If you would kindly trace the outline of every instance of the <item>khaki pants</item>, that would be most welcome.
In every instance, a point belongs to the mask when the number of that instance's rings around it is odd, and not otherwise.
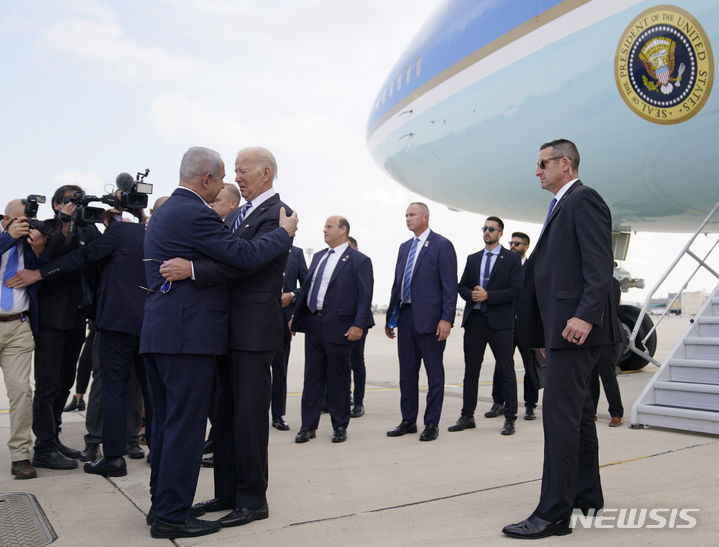
[[[12,462],[29,459],[32,446],[31,430],[32,424],[32,392],[30,380],[34,341],[29,321],[16,320],[7,322],[0,322],[0,367],[3,373],[9,402],[10,432],[10,438],[8,444]]]

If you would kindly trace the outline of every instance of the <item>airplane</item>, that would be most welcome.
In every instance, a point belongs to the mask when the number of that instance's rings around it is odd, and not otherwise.
[[[439,7],[399,58],[374,100],[368,120],[366,139],[371,154],[380,167],[403,186],[454,209],[493,214],[522,221],[543,223],[550,198],[532,181],[540,143],[562,137],[575,141],[581,154],[580,177],[597,189],[611,208],[613,223],[612,243],[616,260],[625,260],[631,232],[694,232],[719,200],[719,187],[713,162],[719,130],[719,99],[711,93],[715,70],[711,41],[719,36],[719,4],[714,0],[682,0],[667,4],[645,0],[449,0]],[[626,348],[616,363],[624,370],[637,370],[648,362]],[[631,333],[639,316],[639,307],[622,305],[619,314],[624,331]],[[623,292],[644,282],[618,269]],[[644,316],[637,340],[643,339],[654,323]],[[654,355],[656,332],[646,342],[647,353]],[[719,218],[705,227],[713,233],[719,228]]]

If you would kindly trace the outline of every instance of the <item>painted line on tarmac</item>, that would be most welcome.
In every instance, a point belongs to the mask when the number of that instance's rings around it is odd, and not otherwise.
[[[462,497],[475,494],[493,491],[505,488],[534,483],[541,482],[541,477],[539,478],[498,485],[439,497],[369,510],[362,513],[355,513],[295,523],[292,523],[288,526],[295,526],[322,522],[355,516],[365,513],[377,513],[391,510],[404,508]],[[602,468],[645,460],[651,458],[672,454],[687,450],[716,444],[716,441],[712,442],[700,443],[647,455],[609,463],[599,466]]]

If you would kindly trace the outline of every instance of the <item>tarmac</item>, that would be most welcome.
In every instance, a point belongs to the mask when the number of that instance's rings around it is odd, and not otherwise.
[[[323,414],[316,439],[304,444],[293,443],[299,427],[304,356],[302,334],[294,339],[288,374],[288,433],[270,429],[269,518],[203,537],[173,540],[176,545],[336,546],[341,545],[508,545],[515,541],[502,535],[502,526],[525,519],[537,504],[541,482],[543,443],[541,400],[535,421],[523,421],[521,408],[515,436],[500,436],[502,418],[486,419],[482,415],[491,405],[491,381],[494,363],[489,349],[481,372],[476,429],[453,433],[446,430],[459,417],[462,401],[463,358],[461,329],[455,326],[445,349],[446,390],[439,438],[433,442],[418,442],[418,434],[389,439],[385,432],[400,423],[396,342],[385,338],[382,327],[374,327],[367,338],[366,353],[367,374],[366,415],[350,422],[347,443],[332,444],[329,415]],[[719,534],[719,476],[716,467],[719,457],[719,437],[661,429],[631,429],[628,422],[632,404],[657,368],[650,364],[640,371],[618,376],[627,420],[622,428],[610,428],[606,401],[602,394],[597,425],[606,509],[664,509],[665,526],[655,527],[661,520],[648,519],[641,528],[576,527],[571,535],[537,540],[537,544],[578,545],[716,545]],[[23,492],[34,494],[58,537],[56,546],[160,545],[171,540],[152,540],[144,520],[149,507],[149,465],[143,460],[127,460],[128,476],[109,479],[83,473],[81,466],[71,471],[38,470],[38,479],[18,481],[11,478],[9,452],[0,448],[0,493]],[[660,325],[656,357],[662,362],[689,324],[689,316],[669,317]],[[84,411],[63,414],[63,443],[76,448],[83,447]],[[195,502],[213,497],[213,470],[201,469]],[[6,444],[10,433],[4,385],[0,390],[0,444]],[[678,528],[689,521],[669,518],[671,509],[694,509],[695,527]],[[524,373],[518,353],[514,359],[520,382]],[[419,376],[423,395],[427,376]],[[225,513],[214,513],[202,518],[219,518]],[[420,396],[420,413],[424,412],[424,397]]]

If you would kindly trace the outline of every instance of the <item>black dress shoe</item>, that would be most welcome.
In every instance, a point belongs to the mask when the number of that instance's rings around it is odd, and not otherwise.
[[[232,503],[225,503],[217,498],[212,498],[212,499],[195,504],[190,508],[190,517],[196,517],[204,515],[207,512],[213,512],[225,510],[234,508]]]
[[[169,539],[187,537],[195,537],[214,533],[219,531],[221,527],[217,522],[200,520],[190,517],[185,523],[179,524],[171,523],[163,521],[157,518],[154,519],[151,526],[151,537],[162,539]]]
[[[45,453],[35,453],[32,462],[33,466],[43,468],[59,470],[73,469],[78,467],[78,464],[76,460],[67,457],[57,451],[53,451]]]
[[[387,436],[396,437],[404,435],[410,433],[417,433],[417,427],[416,422],[411,422],[407,420],[403,420],[398,426],[391,430],[387,432]]]
[[[519,523],[513,524],[504,527],[502,532],[510,537],[524,539],[537,539],[555,535],[559,536],[564,535],[571,534],[572,530],[569,525],[569,520],[557,522],[552,522],[544,520],[534,515]]]
[[[487,418],[493,418],[502,415],[504,408],[504,404],[494,403],[489,411],[488,411],[483,415]]]
[[[297,434],[295,438],[295,443],[303,443],[307,442],[311,439],[314,439],[316,436],[316,430],[307,429],[302,427]]]
[[[432,441],[437,439],[438,435],[438,427],[431,423],[426,425],[424,429],[419,438],[420,441]]]
[[[352,418],[357,418],[363,416],[365,412],[364,407],[362,404],[358,404],[354,405],[351,411],[350,416]]]
[[[244,525],[256,520],[268,519],[269,515],[268,505],[263,506],[255,509],[243,508],[237,509],[221,518],[217,522],[224,527],[231,527]]]
[[[56,439],[57,450],[63,455],[68,458],[76,459],[80,459],[80,451],[69,447],[60,442],[59,439]]]
[[[506,418],[502,429],[501,432],[502,435],[513,435],[515,432],[515,428],[514,424],[515,420],[508,418]]]
[[[524,420],[534,420],[536,419],[536,415],[533,407],[525,407],[525,411]]]
[[[462,431],[466,429],[471,429],[477,427],[473,416],[461,416],[453,426],[448,427],[448,431],[453,432]]]
[[[80,454],[78,459],[84,462],[92,461],[96,461],[102,457],[102,454],[98,443],[87,443],[84,449]]]
[[[139,445],[138,441],[128,441],[126,445],[126,450],[127,454],[130,459],[141,459],[145,458],[145,453],[143,449]]]
[[[77,410],[84,410],[85,407],[84,400],[78,398],[72,395],[70,402],[63,408],[63,412],[69,412]],[[83,409],[79,409],[80,402],[82,402]]]
[[[289,426],[281,416],[273,416],[272,421],[272,427],[276,428],[278,430],[282,431],[286,431],[290,429],[290,427]]]
[[[83,468],[86,473],[99,475],[107,477],[121,477],[127,475],[126,463],[124,457],[119,457],[111,458],[105,457],[97,462],[89,462],[85,463]]]
[[[213,439],[208,439],[205,443],[203,450],[203,454],[212,453],[214,452],[215,443]]]
[[[201,463],[201,467],[208,468],[214,468],[214,455],[205,458],[202,458]]]
[[[343,442],[347,440],[347,435],[345,426],[340,426],[335,429],[332,437],[331,442],[335,443],[339,443]]]

